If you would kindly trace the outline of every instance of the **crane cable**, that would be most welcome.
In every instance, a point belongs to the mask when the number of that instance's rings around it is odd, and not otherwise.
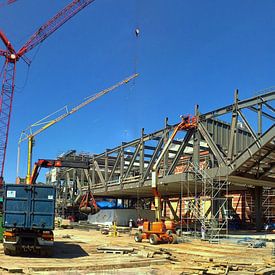
[[[139,38],[140,34],[139,21],[139,12],[138,7],[139,9],[138,2],[140,0],[136,0],[135,3],[135,28],[134,33],[135,37],[134,46],[134,73],[137,73],[139,49]],[[142,207],[140,199],[140,195],[141,181],[139,180],[137,191],[137,216],[139,220],[141,217],[141,209]],[[133,90],[135,87],[135,79],[132,84]],[[143,176],[144,175],[140,175],[141,179]],[[142,146],[144,145],[143,143]]]
[[[138,0],[136,0],[135,5],[135,28],[134,33],[135,37],[134,54],[134,73],[137,73],[139,57],[139,39],[141,31],[140,29],[139,18],[139,9]]]
[[[39,44],[35,52],[31,58],[28,58],[29,63],[25,62],[27,66],[27,70],[26,74],[25,79],[22,86],[15,85],[15,92],[21,94],[19,93],[23,93],[28,83],[30,71],[31,66],[33,61],[35,60],[38,53],[40,49],[42,44]]]

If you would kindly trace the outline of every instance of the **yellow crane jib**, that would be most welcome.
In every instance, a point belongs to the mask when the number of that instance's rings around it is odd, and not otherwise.
[[[18,144],[17,169],[17,178],[19,174],[20,154],[20,146],[23,141],[28,140],[28,155],[27,168],[27,172],[26,183],[30,183],[31,176],[32,172],[31,173],[32,165],[32,156],[34,141],[34,137],[40,133],[44,131],[53,125],[79,110],[97,99],[121,86],[128,83],[140,74],[136,73],[119,82],[108,88],[103,90],[96,94],[88,97],[81,103],[77,105],[70,110],[68,109],[68,105],[43,118],[33,124],[23,131],[21,133]]]

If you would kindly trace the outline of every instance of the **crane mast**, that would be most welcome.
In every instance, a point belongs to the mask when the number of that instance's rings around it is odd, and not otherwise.
[[[22,47],[17,53],[11,43],[6,36],[3,31],[0,30],[0,38],[7,49],[0,49],[0,56],[4,56],[5,60],[2,71],[0,74],[2,81],[0,100],[0,187],[3,183],[4,167],[6,155],[10,122],[14,92],[15,85],[16,63],[22,58],[28,63],[27,59],[24,55],[46,39],[49,36],[63,25],[67,21],[95,0],[74,0],[38,29]],[[8,3],[14,2],[14,0],[10,0]]]

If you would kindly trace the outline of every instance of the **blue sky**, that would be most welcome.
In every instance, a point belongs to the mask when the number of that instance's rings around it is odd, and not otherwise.
[[[54,158],[59,154],[70,149],[79,151],[100,153],[107,148],[111,148],[140,135],[140,130],[143,126],[147,133],[163,127],[165,116],[169,117],[170,124],[178,122],[181,114],[193,113],[195,104],[199,104],[201,113],[232,103],[234,89],[239,88],[240,98],[252,97],[257,91],[274,85],[275,62],[274,39],[275,29],[274,14],[275,4],[273,0],[231,1],[139,0],[96,0],[73,18],[28,55],[33,61],[29,71],[22,59],[17,65],[16,86],[6,163],[5,176],[6,181],[11,182],[15,181],[16,169],[17,143],[22,130],[32,123],[67,104],[73,107],[86,97],[112,85],[135,72],[135,66],[140,75],[137,80],[105,96],[37,136],[34,152],[34,160],[40,158]],[[19,0],[11,5],[0,8],[0,26],[17,50],[36,30],[70,1],[61,0],[57,1]],[[23,144],[20,175],[26,176],[26,152],[27,144]],[[140,37],[136,39],[134,32],[137,25],[140,29]]]

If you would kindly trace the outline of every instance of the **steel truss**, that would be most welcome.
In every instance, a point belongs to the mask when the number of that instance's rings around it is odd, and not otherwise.
[[[215,215],[213,208],[211,213],[212,217],[218,218],[227,211],[227,205],[226,195],[229,187],[234,185],[267,186],[272,185],[275,177],[274,170],[274,136],[275,131],[274,122],[274,110],[275,90],[244,100],[239,100],[237,90],[233,104],[202,114],[197,107],[196,114],[198,121],[198,128],[187,131],[181,139],[174,140],[162,160],[159,172],[160,183],[159,190],[165,202],[170,198],[178,198],[181,191],[181,182],[184,186],[183,196],[187,196],[189,192],[194,194],[196,189],[199,194],[212,200],[211,206],[219,209]],[[164,129],[148,134],[142,128],[140,138],[128,142],[99,154],[89,155],[73,153],[60,157],[65,159],[86,158],[90,161],[90,170],[81,171],[77,169],[61,169],[57,174],[56,183],[67,186],[69,190],[64,193],[66,198],[73,194],[79,194],[81,190],[87,190],[88,184],[96,196],[105,196],[119,198],[136,198],[138,193],[141,198],[152,197],[150,183],[152,167],[162,151],[165,143],[177,125],[169,125],[166,118]],[[173,209],[174,214],[178,215],[183,209]],[[193,171],[186,171],[186,167],[192,167]],[[47,179],[50,183],[50,173]],[[252,115],[256,113],[256,120]],[[72,196],[69,201],[74,201]]]

